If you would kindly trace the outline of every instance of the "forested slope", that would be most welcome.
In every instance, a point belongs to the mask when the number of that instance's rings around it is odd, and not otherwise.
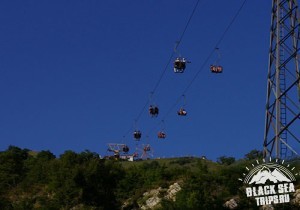
[[[70,151],[66,151],[57,158],[49,151],[33,152],[27,149],[22,149],[11,145],[7,150],[0,152],[0,209],[103,209],[107,210],[122,209],[143,209],[147,200],[146,193],[158,188],[157,195],[160,202],[153,209],[226,209],[223,204],[232,198],[238,200],[238,209],[257,209],[255,201],[247,198],[243,189],[243,183],[238,181],[247,166],[262,156],[256,151],[252,151],[246,155],[244,159],[236,161],[233,157],[220,157],[217,162],[192,157],[128,162],[101,159],[98,154],[88,151],[77,153]],[[176,182],[181,189],[176,194],[176,199],[170,199],[166,196],[168,187]],[[282,209],[298,209],[297,204],[276,205]],[[299,168],[298,162],[293,161],[294,166]]]

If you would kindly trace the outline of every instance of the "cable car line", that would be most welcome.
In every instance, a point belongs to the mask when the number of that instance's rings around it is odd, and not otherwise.
[[[151,93],[153,96],[156,91],[161,82],[162,79],[168,69],[171,62],[172,61],[175,54],[175,52],[181,43],[189,25],[192,19],[200,1],[201,0],[197,0],[197,1],[188,20],[181,35],[179,39],[176,43],[175,50],[171,53],[166,65],[161,74],[152,91],[151,92]],[[142,114],[147,106],[149,102],[149,100],[148,100],[143,107],[141,111],[136,118],[137,122],[139,120]]]
[[[182,93],[181,95],[187,95],[186,94],[187,92],[190,88],[198,76],[204,68],[205,67],[207,66],[208,62],[214,53],[216,48],[220,48],[217,46],[219,46],[225,37],[225,36],[229,30],[240,13],[245,4],[247,0],[244,0],[244,1],[231,21],[228,25],[223,33],[217,42],[215,46],[210,53],[204,62],[196,73],[195,75],[190,82],[186,87]],[[172,106],[173,109],[175,107],[180,100],[180,96],[177,100],[175,105]],[[163,119],[165,119],[164,117]]]
[[[162,118],[161,122],[164,122],[174,108],[180,101],[182,96],[185,96],[187,92],[190,88],[198,76],[202,71],[207,64],[210,59],[215,51],[221,43],[225,37],[225,36],[238,16],[240,12],[244,6],[247,0],[244,0],[244,1],[231,21],[223,33],[215,46],[216,46],[211,52],[206,59],[194,76],[190,82],[186,87],[179,98],[176,101],[173,105]],[[154,87],[152,92],[151,93],[151,97],[153,96],[161,82],[163,77],[169,66],[182,40],[190,22],[193,16],[200,1],[201,0],[197,0],[197,2],[187,23],[181,35],[179,40],[176,44],[175,49],[171,54],[166,66],[165,67]],[[133,139],[134,137],[136,144],[136,148],[142,136],[142,132],[138,129],[137,128],[137,123],[142,115],[147,106],[151,101],[152,100],[148,99],[140,112],[135,120],[135,125],[133,135]],[[167,137],[165,135],[164,128],[159,131],[157,136],[159,139],[163,139]],[[127,153],[129,150],[129,148],[125,143],[122,148],[123,153]],[[148,147],[146,147],[145,146],[143,155],[149,151],[150,151],[150,147],[148,143]],[[130,128],[123,137],[123,141],[128,133],[133,129],[131,128]],[[147,133],[146,137],[149,142],[149,134],[154,128]],[[116,153],[118,155],[120,150]],[[117,151],[118,150],[111,150],[113,151]]]
[[[185,26],[183,31],[180,36],[179,41],[177,41],[176,45],[176,49],[178,48],[181,43],[189,25],[192,19],[199,4],[200,0],[197,0],[197,1],[193,9]],[[163,77],[168,69],[170,64],[172,61],[175,54],[175,53],[176,52],[172,51],[165,67],[162,72],[153,89],[151,92],[153,94],[153,96],[157,89],[160,84]],[[140,119],[150,101],[149,99],[148,99],[135,119],[136,124]],[[125,134],[125,137],[132,129],[131,127]]]
[[[226,28],[221,36],[217,42],[215,46],[212,50],[209,55],[204,62],[195,75],[191,81],[184,90],[182,94],[184,94],[184,96],[189,89],[195,80],[198,76],[199,74],[207,64],[210,59],[214,53],[216,48],[220,48],[217,46],[219,46],[225,37],[225,36],[229,30],[240,13],[245,4],[247,0],[244,0],[244,1],[231,21]]]
[[[160,76],[154,87],[152,91],[153,96],[161,82],[162,79],[166,72],[169,68],[169,66],[171,62],[172,61],[175,54],[175,53],[173,50],[172,52],[165,67]]]
[[[177,48],[181,42],[188,27],[192,19],[192,17],[193,17],[196,10],[200,1],[201,0],[197,0],[197,1],[190,16],[184,29],[176,46],[176,50]]]
[[[204,68],[208,66],[208,63],[211,58],[215,52],[216,48],[220,48],[217,46],[219,46],[225,37],[225,36],[229,30],[240,13],[245,4],[247,0],[244,0],[243,2],[237,11],[233,18],[228,25],[220,37],[215,46],[211,51],[192,79],[185,88],[180,96],[181,97],[178,97],[174,104],[170,107],[166,113],[162,118],[163,122],[168,117],[171,112],[177,105],[180,101],[182,96],[186,94],[198,76],[202,71]],[[149,136],[150,131],[153,131],[155,127],[153,127],[148,133]]]
[[[247,1],[248,0],[244,0],[244,1],[233,18],[225,30],[217,43],[215,48],[219,48],[218,47],[223,40],[226,34],[236,19],[240,13],[244,6]]]
[[[186,95],[186,94],[198,76],[207,65],[209,61],[214,53],[216,48],[220,48],[217,46],[219,46],[225,37],[225,36],[237,18],[245,4],[247,0],[244,0],[242,4],[233,18],[224,31],[213,49],[200,67],[199,69],[183,91],[181,95],[176,101],[168,110],[164,116],[162,117],[162,121],[166,121],[165,120],[169,115],[176,105],[180,102],[182,95]],[[167,70],[170,63],[171,62],[174,55],[175,51],[173,51],[163,71],[154,87],[153,91],[151,92],[152,96],[156,91],[164,75]],[[175,49],[177,50],[177,48],[180,44],[188,26],[190,22],[198,4],[200,0],[198,0],[188,21],[181,36],[179,41],[178,41]],[[135,121],[137,123],[144,111],[150,101],[149,98],[143,107],[143,108],[137,117]],[[141,136],[141,133],[138,133],[139,136],[135,136],[137,134],[135,133],[134,132],[135,139],[139,140]],[[154,127],[148,132],[147,136],[148,136],[150,132],[154,129]],[[140,132],[139,129],[138,132]]]

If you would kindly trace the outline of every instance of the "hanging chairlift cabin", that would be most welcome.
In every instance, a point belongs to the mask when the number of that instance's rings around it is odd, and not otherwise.
[[[149,145],[148,145],[146,146],[145,146],[143,150],[146,152],[150,151],[151,149]]]
[[[186,62],[185,58],[182,58],[178,57],[174,62],[174,72],[177,73],[183,73],[186,67]]]
[[[214,73],[222,73],[223,71],[223,67],[222,66],[212,65],[210,67],[211,72]]]
[[[157,135],[159,139],[162,139],[166,138],[166,134],[162,131],[158,132],[158,135]]]
[[[159,113],[159,108],[157,106],[151,105],[150,104],[149,110],[149,114],[153,117],[157,117]]]
[[[178,115],[181,116],[186,116],[187,114],[186,110],[182,108],[180,108],[177,112]]]
[[[141,133],[139,130],[135,130],[137,131],[134,131],[133,135],[136,140],[140,140],[142,134]]]
[[[129,151],[129,147],[126,145],[125,145],[122,150],[123,150],[124,153],[128,153]]]

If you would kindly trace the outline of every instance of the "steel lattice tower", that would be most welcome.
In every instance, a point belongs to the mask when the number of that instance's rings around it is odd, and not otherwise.
[[[297,0],[272,0],[272,7],[270,39],[269,59],[267,89],[266,109],[265,120],[264,147],[264,156],[270,156],[278,158],[286,158],[292,155],[300,155],[300,84],[299,61],[299,49],[298,45],[299,37],[299,14]]]

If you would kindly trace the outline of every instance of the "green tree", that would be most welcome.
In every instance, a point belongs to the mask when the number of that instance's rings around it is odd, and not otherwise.
[[[49,182],[50,166],[51,161],[55,159],[55,155],[49,151],[40,151],[35,157],[31,157],[26,160],[24,164],[25,167],[27,172],[26,174],[26,178],[23,180],[22,184],[23,188],[29,189],[27,188],[35,184],[46,184]]]
[[[245,158],[248,160],[262,159],[263,157],[263,152],[255,149],[253,150],[252,150],[248,153],[245,155]]]
[[[81,170],[76,182],[82,190],[82,202],[87,205],[101,207],[105,209],[119,209],[118,203],[115,196],[115,193],[118,182],[121,178],[122,174],[122,170],[120,167],[120,165],[113,162],[107,163],[99,159],[91,159]]]
[[[17,147],[13,146],[9,146],[9,148],[5,151],[0,153],[0,190],[2,190],[13,187],[17,186],[18,183],[23,179],[25,175],[26,170],[25,172],[24,162],[28,157],[28,151],[27,149],[23,149],[23,150]]]
[[[235,162],[235,158],[233,157],[222,156],[218,158],[217,161],[219,163],[223,165],[230,165]]]

